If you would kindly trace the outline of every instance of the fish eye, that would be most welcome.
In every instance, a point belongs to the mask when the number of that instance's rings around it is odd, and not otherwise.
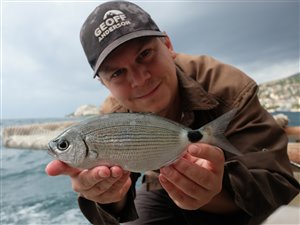
[[[58,150],[62,151],[66,150],[69,146],[69,142],[66,140],[60,140],[57,144],[57,146]]]

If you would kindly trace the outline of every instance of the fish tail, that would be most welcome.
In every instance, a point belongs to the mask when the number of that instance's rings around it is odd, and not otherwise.
[[[236,147],[232,145],[224,135],[219,135],[219,136],[214,138],[216,139],[214,145],[222,149],[223,150],[238,156],[242,155],[242,154]]]
[[[205,134],[209,137],[207,142],[220,148],[235,155],[242,155],[242,153],[236,148],[232,145],[224,135],[225,132],[229,123],[230,123],[237,111],[237,109],[232,109],[206,125],[204,127],[200,128],[200,132]]]

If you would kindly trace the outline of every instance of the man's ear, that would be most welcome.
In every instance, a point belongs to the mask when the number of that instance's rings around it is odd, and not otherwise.
[[[173,59],[175,59],[176,55],[176,54],[173,47],[172,43],[168,35],[164,32],[164,33],[166,36],[164,38],[165,42],[164,40],[164,43],[170,52]]]

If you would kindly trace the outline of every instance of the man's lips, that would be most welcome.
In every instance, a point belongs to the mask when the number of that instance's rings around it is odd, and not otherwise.
[[[152,91],[146,92],[146,94],[139,95],[139,96],[135,98],[137,99],[141,99],[146,98],[150,96],[154,93],[156,92],[160,85],[159,83],[158,85],[157,85],[152,89],[150,90]]]

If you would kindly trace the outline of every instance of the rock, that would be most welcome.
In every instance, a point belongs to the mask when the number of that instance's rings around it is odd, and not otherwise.
[[[288,117],[284,114],[277,114],[273,116],[278,125],[283,128],[287,127],[289,121]]]
[[[99,108],[93,105],[83,105],[79,107],[75,110],[75,111],[73,115],[76,117],[87,116],[95,115],[99,115],[100,113],[100,112]]]
[[[100,114],[107,114],[117,111],[121,112],[120,111],[121,107],[117,100],[112,96],[110,94],[105,100],[100,107]]]

